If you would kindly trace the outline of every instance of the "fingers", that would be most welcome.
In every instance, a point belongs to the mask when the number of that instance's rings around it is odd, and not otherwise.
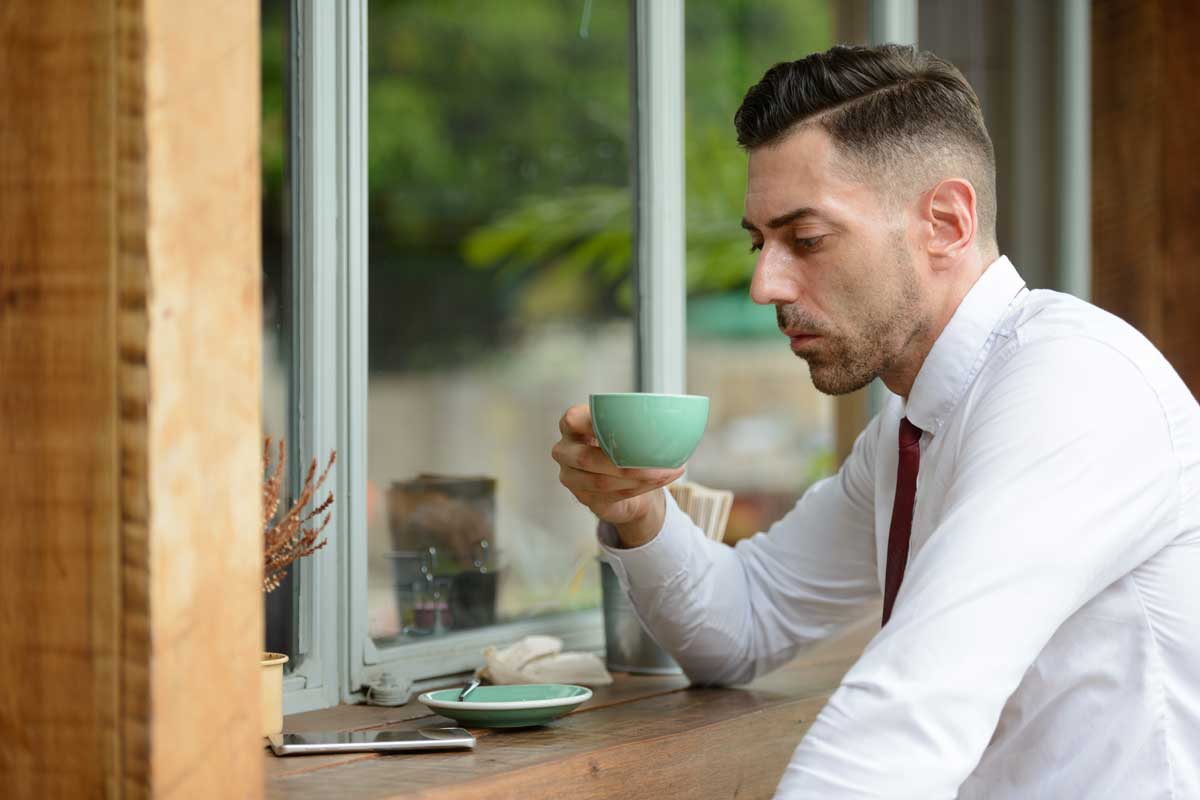
[[[646,494],[669,484],[683,475],[684,469],[646,469],[622,468],[615,465],[597,444],[592,427],[590,410],[586,403],[569,407],[560,420],[560,432],[562,437],[552,448],[552,456],[560,465],[560,482],[601,518],[624,501]]]
[[[578,404],[568,408],[560,420],[560,432],[564,439],[594,443],[595,439],[592,424],[590,408],[587,404]]]
[[[674,474],[649,480],[638,480],[582,471],[563,466],[560,470],[560,482],[574,493],[585,493],[596,496],[603,496],[615,499],[631,497],[667,485],[679,476]]]
[[[638,481],[655,482],[670,475],[682,475],[682,469],[633,469],[617,467],[598,445],[592,427],[590,409],[587,404],[578,404],[569,408],[562,417],[559,425],[562,438],[552,449],[552,455],[561,465],[589,472],[623,477]]]
[[[552,456],[563,468],[610,478],[613,488],[628,488],[636,484],[655,483],[673,480],[682,475],[683,469],[638,469],[617,467],[599,447],[573,441],[560,440],[552,449]],[[608,480],[600,483],[609,484]]]
[[[561,440],[552,447],[552,456],[561,466],[591,473],[623,477],[623,470],[615,465],[599,447],[576,441]]]
[[[626,469],[615,467],[599,449],[578,443],[560,443],[553,449],[554,459],[560,463],[560,482],[582,500],[590,504],[598,502],[607,503],[637,496],[666,485],[678,479],[683,473],[683,469]]]

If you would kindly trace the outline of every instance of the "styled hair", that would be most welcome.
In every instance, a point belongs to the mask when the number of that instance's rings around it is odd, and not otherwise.
[[[816,125],[826,132],[858,177],[893,194],[927,188],[946,176],[968,179],[976,191],[980,244],[995,242],[996,197],[994,152],[978,97],[957,68],[937,55],[908,46],[890,44],[877,46],[837,46],[796,61],[775,64],[747,93],[734,118],[739,144],[746,150],[772,145],[804,125]]]

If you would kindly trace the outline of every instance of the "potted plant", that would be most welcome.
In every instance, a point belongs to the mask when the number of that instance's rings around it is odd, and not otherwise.
[[[336,459],[336,451],[332,452],[323,471],[317,476],[317,458],[312,459],[299,494],[285,513],[279,516],[286,459],[286,446],[282,438],[278,444],[278,457],[273,470],[271,464],[271,440],[269,436],[264,443],[263,466],[264,480],[262,489],[264,545],[263,591],[268,594],[279,586],[291,564],[298,559],[311,554],[325,546],[327,540],[318,538],[330,521],[334,496],[331,491],[322,502],[306,514],[305,510],[324,483]],[[286,654],[264,652],[261,661],[262,687],[262,716],[263,736],[282,731],[282,692],[283,666],[289,660]],[[323,513],[324,517],[315,527],[309,524]]]

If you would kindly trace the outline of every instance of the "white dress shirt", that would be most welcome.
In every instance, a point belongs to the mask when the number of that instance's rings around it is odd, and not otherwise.
[[[603,557],[612,565],[645,625],[697,684],[739,684],[776,667],[855,619],[881,594],[897,473],[899,420],[905,415],[923,431],[909,559],[891,618],[846,675],[794,753],[778,789],[778,798],[984,798],[988,800],[1200,798],[1200,406],[1162,355],[1127,323],[1076,298],[1051,291],[1030,291],[1006,257],[998,259],[980,277],[932,348],[906,401],[894,395],[863,432],[838,473],[812,486],[782,521],[731,548],[707,540],[669,497],[665,524],[654,540],[634,549],[618,549],[612,528],[599,526]]]

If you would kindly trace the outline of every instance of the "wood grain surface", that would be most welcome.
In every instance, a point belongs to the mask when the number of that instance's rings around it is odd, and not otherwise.
[[[113,40],[116,26],[113,4],[19,3],[0,7],[0,466],[7,486],[0,519],[5,553],[0,562],[0,738],[0,773],[5,797],[102,796],[117,773],[121,741],[112,735],[120,713],[120,571],[116,328],[113,154],[116,148]]]
[[[263,643],[261,496],[261,348],[259,98],[260,72],[258,4],[225,0],[144,0],[144,105],[140,112],[145,138],[145,218],[127,225],[145,230],[148,284],[145,315],[148,401],[146,482],[149,519],[149,657],[150,671],[150,791],[154,798],[256,797],[262,788],[260,659]]]
[[[261,794],[258,694],[262,634],[259,487],[259,66],[257,4],[197,0],[182,5],[162,0],[47,1],[0,4],[0,467],[6,477],[0,588],[0,793],[5,797],[257,797]]]
[[[1200,242],[1200,164],[1194,156],[1200,137],[1200,50],[1194,46],[1200,31],[1200,3],[1169,0],[1098,0],[1092,5],[1093,207],[1093,301],[1139,328],[1167,357],[1195,394],[1200,386]]]
[[[372,754],[275,758],[266,750],[267,798],[307,798],[336,797],[340,800],[530,798],[559,798],[770,797],[791,754],[831,692],[878,627],[879,608],[871,608],[860,623],[782,669],[739,689],[689,689],[684,678],[618,675],[614,686],[595,689],[592,701],[547,727],[513,731],[473,730],[479,741],[474,752],[379,756]],[[395,710],[352,705],[287,718],[284,728],[295,731],[453,725],[415,703]]]

